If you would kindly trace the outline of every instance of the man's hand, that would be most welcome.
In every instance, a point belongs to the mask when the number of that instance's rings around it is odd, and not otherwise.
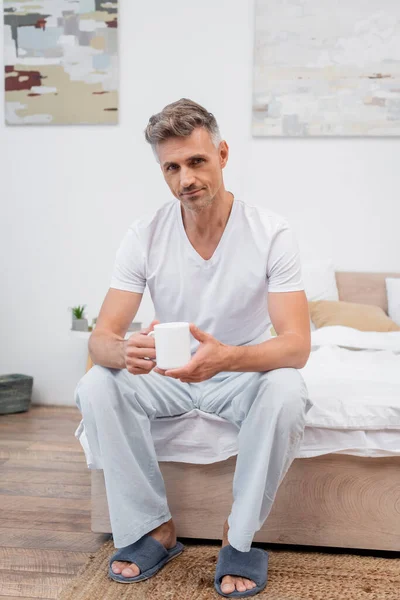
[[[225,369],[228,359],[229,347],[223,344],[209,334],[202,331],[192,323],[190,325],[190,332],[200,343],[199,347],[190,361],[183,367],[176,369],[161,370],[157,367],[153,370],[159,374],[181,380],[186,383],[195,383],[207,380]]]
[[[151,335],[150,338],[147,334],[154,329],[154,325],[160,322],[157,320],[153,320],[149,327],[141,331],[130,336],[129,339],[124,342],[124,358],[127,370],[134,375],[141,375],[150,373],[151,371],[156,365],[155,359],[156,355],[154,338]]]

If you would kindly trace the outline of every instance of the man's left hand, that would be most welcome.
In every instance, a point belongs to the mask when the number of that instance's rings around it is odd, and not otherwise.
[[[190,322],[190,333],[201,343],[190,361],[182,368],[163,370],[156,367],[153,370],[159,374],[178,379],[186,383],[195,383],[207,380],[220,372],[225,370],[228,357],[229,347],[216,339],[211,335],[201,330],[195,325]]]

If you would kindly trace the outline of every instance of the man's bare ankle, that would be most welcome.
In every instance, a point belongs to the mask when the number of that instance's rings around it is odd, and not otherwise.
[[[175,527],[175,525],[172,518],[171,519],[166,522],[165,522],[158,526],[155,530],[173,530]]]
[[[174,521],[173,523],[172,517],[170,520],[162,524],[150,532],[150,536],[151,535],[157,538],[166,539],[170,539],[174,540],[176,537],[176,531]]]
[[[229,528],[228,520],[227,519],[224,523],[223,528],[222,542],[222,546],[224,546],[229,544],[228,538],[228,534]]]

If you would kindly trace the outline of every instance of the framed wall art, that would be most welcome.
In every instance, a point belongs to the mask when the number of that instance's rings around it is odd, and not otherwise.
[[[252,125],[253,136],[400,136],[400,1],[391,0],[256,0]]]
[[[4,44],[5,88],[5,117],[7,125],[39,125],[118,124],[118,1],[88,0],[4,0]]]

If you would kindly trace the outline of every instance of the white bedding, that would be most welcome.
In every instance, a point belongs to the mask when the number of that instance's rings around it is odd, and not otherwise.
[[[308,363],[301,371],[307,385],[310,397],[314,405],[308,413],[303,442],[298,454],[299,458],[331,453],[341,453],[362,456],[400,456],[400,332],[363,332],[346,327],[322,327],[312,332],[312,350]],[[238,428],[216,415],[194,409],[184,415],[151,421],[151,428],[158,460],[206,464],[224,460],[237,453]],[[84,450],[89,468],[102,468],[100,462],[92,454],[89,447],[84,426],[82,420],[75,433]]]
[[[394,354],[400,354],[400,331],[384,332],[375,332],[361,331],[349,327],[339,326],[326,326],[312,331],[312,347],[315,348],[326,345],[336,345],[347,348],[354,349],[391,350]]]
[[[310,397],[314,404],[307,416],[307,425],[314,427],[345,429],[398,429],[400,434],[400,332],[363,332],[347,327],[331,326],[320,328],[312,333],[312,351],[307,365],[300,370],[306,382]]]

